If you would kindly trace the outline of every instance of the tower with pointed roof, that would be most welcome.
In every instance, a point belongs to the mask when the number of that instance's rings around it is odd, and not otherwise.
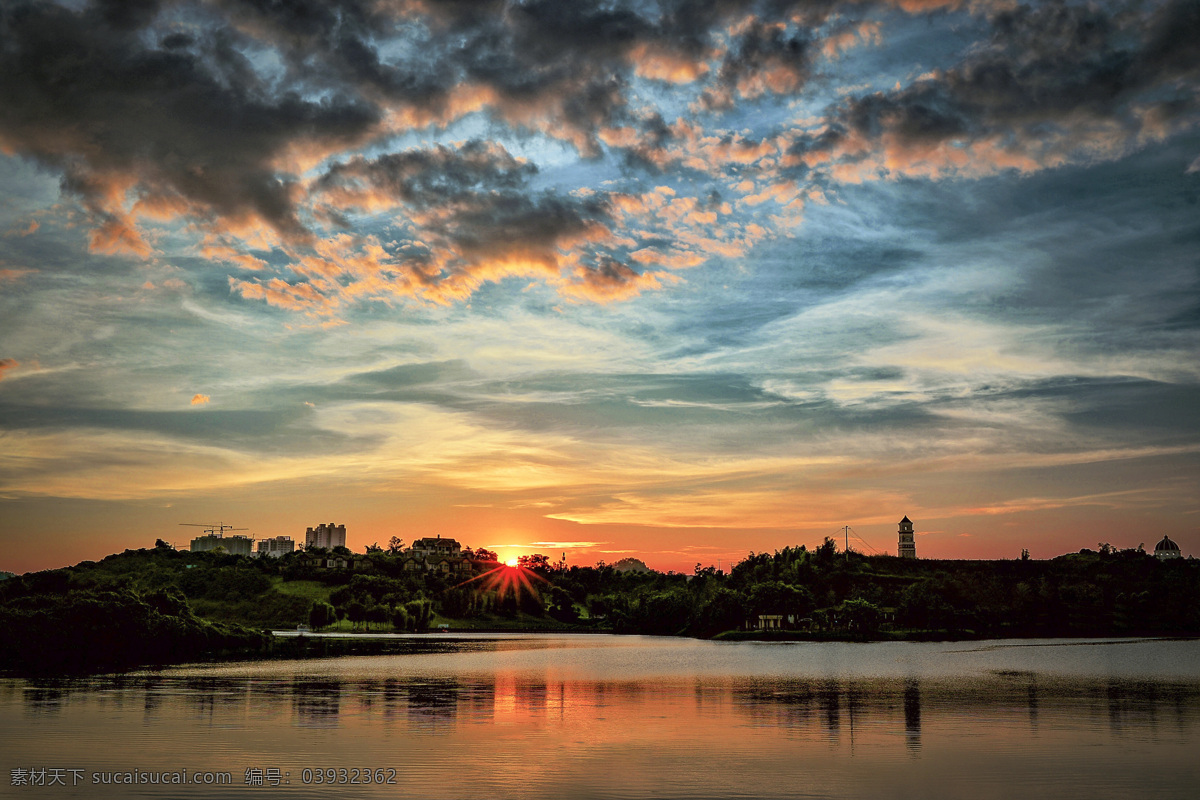
[[[899,533],[898,556],[903,558],[917,559],[915,546],[913,524],[906,515],[899,523]]]

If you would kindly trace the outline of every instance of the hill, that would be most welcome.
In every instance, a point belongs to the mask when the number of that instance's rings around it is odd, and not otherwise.
[[[938,561],[839,553],[830,541],[810,552],[804,546],[748,556],[727,574],[698,566],[692,575],[616,569],[616,564],[566,568],[535,557],[519,570],[484,560],[471,561],[469,576],[412,569],[384,550],[360,556],[339,553],[354,569],[325,569],[299,553],[258,559],[215,552],[178,552],[163,543],[66,568],[0,580],[0,624],[15,645],[0,654],[0,667],[24,670],[83,671],[272,651],[266,628],[294,628],[299,625],[346,631],[419,631],[442,627],[478,631],[597,631],[702,636],[828,639],[1200,635],[1200,561],[1161,561],[1139,550],[1082,551],[1045,561]]]

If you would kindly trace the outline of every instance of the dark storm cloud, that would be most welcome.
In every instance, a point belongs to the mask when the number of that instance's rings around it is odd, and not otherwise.
[[[131,30],[142,27],[151,22],[158,13],[162,4],[159,0],[98,0],[95,4],[96,9],[103,20],[114,28]]]
[[[489,113],[519,128],[550,124],[553,133],[570,139],[588,156],[600,152],[594,133],[620,116],[626,103],[630,52],[641,42],[663,40],[668,34],[631,4],[538,2],[520,3],[417,3],[397,6],[393,17],[374,4],[354,2],[281,4],[248,0],[228,0],[222,4],[236,25],[281,48],[291,75],[311,85],[348,88],[383,105],[399,104],[429,115],[423,119],[450,119],[462,112],[454,107],[456,87],[485,91]],[[401,54],[385,54],[386,42],[402,42]]]
[[[614,233],[609,196],[588,191],[572,194],[532,189],[527,182],[537,171],[534,166],[516,158],[498,144],[472,141],[453,147],[437,146],[366,158],[360,156],[332,166],[313,183],[311,195],[318,216],[352,225],[349,213],[385,209],[395,213],[394,224],[404,239],[383,245],[376,238],[342,234],[315,244],[312,253],[301,254],[288,267],[304,280],[292,284],[281,279],[229,280],[231,290],[245,297],[316,315],[329,315],[340,306],[364,295],[378,297],[407,296],[445,303],[467,297],[483,283],[516,276],[549,280],[569,295],[604,302],[658,285],[656,276],[621,265],[604,271],[628,240]]]
[[[606,216],[606,203],[601,199],[591,198],[579,199],[563,197],[549,193],[532,197],[522,194],[499,193],[486,196],[480,196],[456,209],[444,219],[430,222],[425,229],[451,238],[466,253],[485,256],[496,247],[551,247],[565,237],[582,235]]]
[[[602,67],[624,57],[636,42],[658,35],[651,23],[627,6],[589,3],[562,3],[555,0],[537,0],[510,6],[504,14],[476,17],[479,21],[464,49],[468,75],[497,85],[512,94],[525,94],[536,88],[569,80],[571,71],[590,64]]]
[[[364,35],[385,30],[388,24],[388,17],[374,13],[379,3],[360,0],[218,0],[217,5],[226,10],[236,19],[254,22],[269,29],[278,38],[286,38],[298,49],[330,41],[330,37],[338,34],[355,33]]]
[[[358,158],[331,167],[316,183],[315,191],[341,210],[401,206],[416,223],[427,256],[408,255],[413,262],[438,262],[420,272],[427,288],[439,284],[453,292],[506,273],[522,274],[531,268],[555,275],[564,264],[562,252],[577,249],[585,259],[601,258],[603,242],[611,238],[609,201],[604,195],[564,196],[552,191],[534,191],[526,184],[537,168],[512,156],[501,146],[473,140],[457,148],[437,147],[383,155],[374,159]],[[603,274],[609,292],[632,286],[643,276],[623,267]],[[590,270],[578,273],[585,288],[589,285]]]
[[[790,30],[781,23],[753,20],[735,38],[720,68],[714,85],[701,96],[701,103],[709,109],[732,109],[739,99],[752,99],[766,93],[790,95],[798,92],[811,75],[816,50],[814,33],[809,29]]]
[[[1015,6],[990,16],[990,36],[949,70],[937,71],[905,88],[853,98],[833,109],[827,131],[799,142],[790,155],[810,167],[828,157],[904,172],[935,174],[958,170],[974,175],[1011,167],[1027,171],[1085,155],[1116,155],[1143,139],[1158,139],[1170,134],[1172,122],[1198,108],[1196,81],[1200,73],[1200,5],[1184,0],[1156,4],[1147,17],[1143,4],[1122,4],[1114,8],[1059,2]],[[977,145],[969,160],[939,148],[952,144]]]
[[[126,176],[141,182],[163,202],[176,198],[223,215],[254,214],[285,233],[299,231],[290,184],[271,163],[289,143],[355,142],[377,124],[383,104],[452,115],[450,92],[463,81],[494,91],[492,111],[521,127],[549,116],[549,126],[591,154],[597,153],[596,131],[625,114],[632,54],[647,43],[679,56],[699,58],[711,51],[720,27],[735,18],[734,10],[783,18],[789,5],[709,3],[643,7],[634,4],[564,3],[429,3],[398,11],[369,2],[228,0],[212,5],[111,1],[72,10],[46,2],[23,2],[7,6],[0,18],[0,87],[6,98],[0,129],[5,145],[65,171],[69,188],[96,202],[91,210],[102,215],[114,204],[101,196]],[[803,67],[805,42],[799,34],[785,34],[758,20],[741,34],[722,71],[722,82],[738,82],[785,62]],[[262,47],[275,47],[287,66],[284,75],[263,76],[251,61]],[[401,42],[400,53],[384,54],[389,42]],[[317,101],[314,92],[327,92],[330,99]]]
[[[221,28],[198,38],[171,36],[160,46],[148,43],[135,27],[153,18],[153,7],[121,10],[120,3],[74,11],[46,3],[17,3],[0,12],[0,94],[0,143],[62,171],[64,188],[80,196],[104,225],[119,226],[124,189],[137,186],[151,214],[188,208],[198,215],[256,218],[287,234],[299,234],[290,181],[277,175],[272,162],[289,142],[349,142],[363,135],[378,119],[375,110],[353,99],[307,100],[294,93],[275,94],[255,73],[230,32]]]
[[[605,302],[632,297],[645,290],[661,288],[663,278],[670,279],[668,273],[656,272],[640,272],[613,258],[602,255],[589,263],[576,266],[572,272],[571,281],[562,289],[565,294],[598,302]]]
[[[420,22],[388,13],[385,5],[361,0],[300,0],[291,3],[274,0],[221,0],[219,5],[233,25],[263,43],[274,45],[287,63],[290,78],[301,85],[354,91],[375,101],[399,101],[424,108],[441,108],[460,73],[442,58],[442,48],[421,38]],[[418,56],[390,63],[380,53],[380,43],[394,38],[419,46]]]
[[[1187,0],[1174,0],[1159,6],[1147,20],[1138,4],[1108,13],[1094,7],[1054,3],[1018,7],[992,17],[993,34],[989,46],[946,75],[951,95],[974,105],[996,120],[1028,121],[1064,116],[1079,108],[1101,116],[1113,113],[1136,92],[1157,87],[1170,88],[1174,82],[1195,76],[1200,68],[1200,7]]]
[[[386,147],[390,136],[481,114],[506,134],[536,132],[571,143],[583,157],[600,156],[605,142],[626,164],[747,185],[746,209],[766,220],[774,202],[798,215],[806,186],[792,179],[816,170],[851,167],[833,180],[865,180],[887,170],[926,175],[1054,165],[1079,148],[1091,152],[1159,136],[1194,116],[1198,14],[1194,3],[1105,7],[1062,3],[1009,7],[971,21],[990,36],[954,66],[899,90],[852,98],[830,109],[827,130],[801,136],[784,159],[791,175],[767,174],[794,134],[711,131],[695,115],[668,122],[646,92],[644,81],[688,84],[685,99],[735,115],[756,97],[800,95],[851,39],[867,40],[879,22],[859,22],[881,6],[874,2],[555,2],[417,2],[222,0],[215,2],[95,2],[76,11],[49,3],[19,2],[0,11],[0,145],[58,171],[64,189],[80,198],[93,224],[91,248],[98,253],[154,255],[144,221],[198,220],[202,254],[257,273],[285,260],[324,259],[319,268],[332,273],[328,252],[344,242],[319,241],[322,224],[351,228],[353,208],[406,209],[412,217],[398,220],[414,242],[402,256],[413,268],[397,293],[459,277],[447,297],[463,298],[484,280],[539,270],[581,297],[625,298],[664,279],[635,269],[620,246],[606,195],[529,190],[535,167],[480,141],[367,158],[348,154],[361,146]],[[336,289],[287,284],[281,276],[237,286],[291,309],[330,311],[319,298]],[[901,0],[881,4],[912,12],[959,7],[957,2]],[[739,254],[774,233],[756,222],[757,232],[723,252]],[[310,184],[303,174],[331,159],[342,160]],[[262,254],[282,241],[287,253]]]
[[[456,149],[440,145],[427,149],[388,154],[372,159],[358,157],[331,167],[316,183],[317,190],[327,194],[338,194],[349,200],[366,190],[383,193],[391,200],[425,208],[467,200],[481,193],[524,189],[527,180],[537,172],[537,166],[518,160],[501,147],[473,139]]]
[[[646,115],[637,122],[637,140],[627,144],[620,149],[620,156],[624,166],[653,173],[661,173],[671,160],[666,151],[667,146],[675,140],[676,134],[659,113],[655,112]]]
[[[503,11],[473,15],[467,22],[458,3],[451,5],[451,35],[462,37],[462,46],[443,51],[468,83],[485,87],[495,93],[493,112],[518,128],[536,129],[541,123],[550,134],[570,140],[584,157],[594,157],[601,153],[598,130],[626,118],[632,57],[640,45],[660,44],[667,50],[673,49],[668,34],[657,21],[645,16],[634,4],[565,3],[554,0],[539,0],[527,3],[507,5]],[[432,5],[433,15],[438,16],[440,5]]]
[[[331,167],[317,183],[317,191],[338,204],[352,208],[376,202],[407,206],[412,214],[423,218],[422,231],[451,239],[459,249],[482,252],[498,245],[526,243],[531,246],[550,246],[565,236],[584,234],[589,227],[608,220],[608,201],[601,196],[563,197],[552,191],[536,191],[529,188],[528,181],[538,170],[535,166],[515,158],[501,146],[473,140],[455,149],[443,146],[383,155],[373,159],[359,158]]]

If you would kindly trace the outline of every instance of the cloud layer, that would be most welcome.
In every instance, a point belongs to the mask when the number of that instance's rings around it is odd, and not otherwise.
[[[320,315],[369,297],[411,297],[439,303],[466,300],[483,284],[513,277],[546,281],[568,299],[606,302],[675,284],[677,267],[742,256],[762,239],[793,234],[805,203],[822,202],[842,184],[903,177],[972,177],[1112,158],[1195,127],[1199,21],[1194,3],[1039,4],[830,2],[814,3],[334,3],[268,4],[229,2],[94,3],[73,9],[49,2],[18,2],[0,16],[5,107],[0,114],[0,147],[53,169],[86,218],[91,252],[151,259],[165,255],[162,228],[185,224],[200,252],[240,269],[228,286],[243,297]],[[481,126],[504,130],[526,149],[559,143],[587,163],[610,159],[636,170],[674,173],[675,203],[635,219],[613,211],[629,207],[599,185],[556,177],[531,190],[539,165],[490,140],[396,147],[407,138]],[[979,40],[887,89],[864,89],[878,74],[829,101],[828,83],[847,68],[848,52],[876,50],[918,16],[955,11]],[[686,202],[705,231],[680,230],[674,205]],[[375,232],[360,222],[368,214],[389,216],[392,224]],[[756,104],[774,110],[743,127],[743,110]]]
[[[437,534],[439,509],[471,509],[470,524],[499,526],[484,540],[612,546],[612,552],[731,553],[748,530],[786,542],[858,519],[890,536],[891,518],[938,520],[947,554],[1020,551],[1018,521],[1042,520],[1056,543],[1096,526],[1178,526],[1196,513],[1199,301],[1200,11],[1186,0],[1027,3],[984,0],[552,2],[165,0],[161,2],[16,2],[0,10],[0,429],[0,501],[46,520],[56,499],[110,503],[135,516],[151,503],[276,493],[281,516],[305,497],[346,497],[357,508],[396,506]],[[653,548],[628,531],[649,525]]]

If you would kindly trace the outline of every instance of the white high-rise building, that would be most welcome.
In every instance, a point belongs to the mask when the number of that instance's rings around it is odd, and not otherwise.
[[[276,537],[259,540],[257,544],[257,555],[261,557],[265,555],[275,557],[280,557],[286,554],[294,552],[295,546],[294,540],[289,536],[278,536]]]
[[[191,552],[200,552],[211,551],[221,548],[228,554],[248,556],[252,554],[253,538],[241,535],[233,535],[225,537],[218,533],[212,533],[192,539],[190,548]]]
[[[329,549],[340,546],[346,546],[346,530],[345,525],[337,525],[333,522],[326,524],[320,524],[316,528],[310,527],[306,529],[305,540],[305,548],[319,547]]]

